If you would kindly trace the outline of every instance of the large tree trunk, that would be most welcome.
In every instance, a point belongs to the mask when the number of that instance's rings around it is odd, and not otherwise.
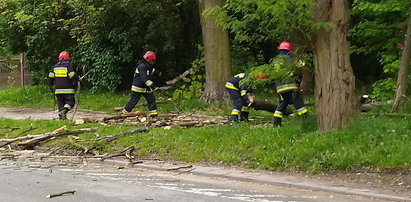
[[[231,68],[231,61],[229,45],[229,39],[227,30],[223,29],[223,27],[219,26],[215,20],[211,17],[201,17],[201,21],[205,54],[206,82],[206,86],[203,94],[201,100],[208,102],[217,100],[221,100],[228,97],[225,88],[225,84],[232,75]],[[223,0],[198,0],[199,4],[200,14],[206,9],[211,8],[216,6],[220,6],[224,5],[225,1]]]
[[[302,72],[302,80],[300,86],[300,88],[304,95],[305,94],[311,94],[313,92],[314,82],[314,76],[312,72],[311,72],[306,71]]]
[[[314,35],[314,53],[315,79],[316,89],[315,87],[317,114],[317,126],[320,131],[325,132],[334,129],[338,129],[359,113],[358,103],[355,94],[355,79],[350,62],[349,53],[349,45],[346,37],[349,26],[348,7],[346,0],[317,0],[317,5],[315,9],[315,20],[319,22],[325,22],[329,25],[327,29],[317,31]]]
[[[402,55],[400,67],[398,75],[397,84],[397,90],[395,96],[394,102],[391,110],[392,112],[397,111],[404,102],[406,96],[405,96],[408,79],[409,57],[410,59],[411,38],[411,14],[408,20],[407,31],[404,46],[404,48],[402,52]]]

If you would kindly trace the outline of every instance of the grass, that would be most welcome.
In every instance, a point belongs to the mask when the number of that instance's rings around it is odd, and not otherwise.
[[[355,171],[359,170],[378,171],[387,169],[406,170],[411,170],[411,124],[410,117],[362,116],[342,130],[322,134],[315,132],[313,128],[315,117],[304,120],[292,117],[285,119],[283,127],[277,128],[257,122],[269,121],[273,115],[267,112],[259,112],[251,111],[251,118],[262,117],[261,121],[255,121],[251,124],[241,124],[233,126],[220,126],[200,128],[176,129],[165,130],[160,128],[151,128],[148,133],[129,135],[108,144],[101,142],[77,143],[67,137],[49,141],[44,145],[52,147],[74,148],[85,147],[90,144],[96,145],[101,153],[117,151],[128,146],[134,145],[139,148],[137,152],[139,158],[157,158],[165,160],[178,160],[190,162],[203,162],[279,171],[284,170],[315,172],[321,172],[338,170],[347,171]],[[131,129],[133,127],[91,124],[76,126],[67,121],[51,121],[17,120],[0,119],[0,138],[9,138],[29,134],[24,132],[31,127],[36,129],[30,131],[30,134],[38,134],[51,131],[64,125],[70,128],[98,127],[98,135],[103,136],[110,135]],[[232,110],[229,102],[217,103],[207,105],[195,100],[173,102],[163,98],[164,95],[157,96],[166,102],[158,107],[164,112],[173,111],[190,111],[201,110],[209,114],[226,115]],[[104,108],[109,109],[128,100],[128,94],[103,94],[95,95],[87,92],[81,97],[84,101],[83,108],[98,110]],[[48,106],[41,97],[32,95],[30,102],[22,102],[20,106]],[[19,99],[4,97],[5,92],[0,92],[0,106],[11,100],[16,103]],[[91,139],[96,136],[92,133],[78,135],[82,139]],[[408,103],[403,112],[410,113],[411,103]],[[138,109],[146,110],[144,105]],[[18,93],[19,89],[11,92]]]

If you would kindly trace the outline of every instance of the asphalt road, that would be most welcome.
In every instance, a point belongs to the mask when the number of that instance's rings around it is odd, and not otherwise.
[[[0,201],[17,202],[57,201],[62,202],[82,201],[87,202],[137,201],[213,201],[307,201],[311,202],[338,201],[377,201],[374,199],[323,192],[280,187],[269,185],[263,185],[250,182],[242,182],[212,177],[205,177],[179,173],[154,171],[150,170],[130,168],[119,169],[113,166],[90,164],[86,165],[51,162],[21,161],[4,160],[0,162]],[[47,199],[46,195],[75,190],[75,193]]]

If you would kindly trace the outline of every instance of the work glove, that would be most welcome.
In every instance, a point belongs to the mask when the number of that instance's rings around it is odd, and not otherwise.
[[[246,104],[247,104],[248,107],[253,108],[254,108],[255,104],[254,105],[255,100],[255,96],[248,96],[248,100]]]

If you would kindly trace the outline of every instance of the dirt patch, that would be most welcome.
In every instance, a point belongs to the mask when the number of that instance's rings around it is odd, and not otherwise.
[[[27,119],[40,120],[53,120],[58,119],[57,110],[45,109],[41,109],[19,108],[8,108],[0,107],[0,116],[1,118],[5,118],[19,120]],[[87,110],[78,110],[76,111],[74,119],[90,119],[92,120],[101,119],[109,115],[107,113]],[[68,113],[67,118],[71,119],[73,115],[72,111]]]

